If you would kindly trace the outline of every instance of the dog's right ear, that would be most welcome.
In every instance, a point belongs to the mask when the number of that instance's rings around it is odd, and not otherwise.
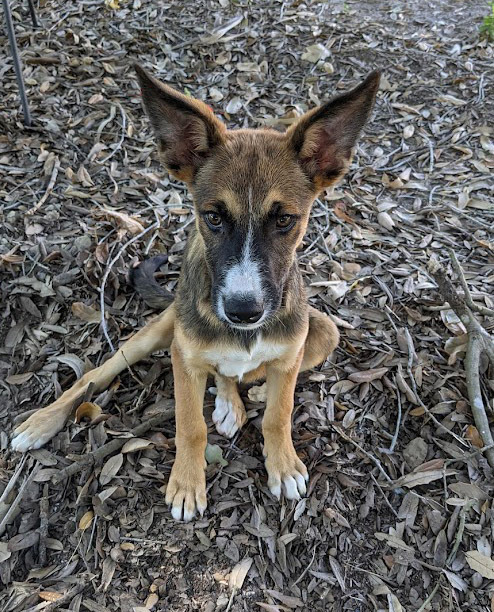
[[[201,101],[184,95],[149,75],[140,65],[134,65],[140,84],[144,107],[154,129],[158,143],[158,148],[162,161],[169,171],[179,179],[188,182],[193,180],[195,173],[214,147],[223,142],[226,129],[223,123],[217,119],[211,109]]]

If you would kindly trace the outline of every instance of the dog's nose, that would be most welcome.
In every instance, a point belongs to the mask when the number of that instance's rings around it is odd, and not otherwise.
[[[239,324],[253,324],[260,320],[264,312],[263,305],[254,296],[248,295],[242,295],[224,298],[224,308],[226,316],[231,322]]]

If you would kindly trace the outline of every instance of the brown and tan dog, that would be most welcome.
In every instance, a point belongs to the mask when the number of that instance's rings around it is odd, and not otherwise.
[[[214,375],[218,392],[213,417],[217,430],[230,438],[247,420],[236,382],[267,379],[267,401],[262,426],[269,487],[273,495],[296,499],[306,493],[307,470],[295,452],[291,437],[291,418],[297,374],[321,363],[336,347],[340,336],[332,320],[308,305],[295,253],[304,236],[312,204],[320,191],[340,180],[348,168],[355,142],[370,114],[379,84],[379,74],[375,72],[356,88],[305,114],[283,134],[270,129],[228,130],[203,102],[187,97],[155,79],[136,66],[145,107],[156,135],[161,160],[172,175],[186,182],[194,198],[196,222],[185,253],[176,296],[165,311],[124,344],[107,362],[86,374],[51,405],[36,412],[15,430],[11,447],[20,451],[41,447],[63,427],[76,401],[92,383],[95,390],[102,390],[124,369],[157,350],[171,348],[176,404],[176,457],[165,494],[174,518],[188,520],[206,508],[205,458],[207,429],[203,414],[203,401],[208,375]]]

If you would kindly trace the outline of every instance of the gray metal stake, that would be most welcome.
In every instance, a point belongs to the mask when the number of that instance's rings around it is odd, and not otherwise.
[[[9,0],[2,0],[10,47],[20,94],[24,117],[24,122],[26,126],[31,126],[32,122],[22,73],[22,67],[18,51],[12,17],[10,9]]]

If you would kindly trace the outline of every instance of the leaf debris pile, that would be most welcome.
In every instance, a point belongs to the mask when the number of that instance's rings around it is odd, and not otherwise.
[[[35,127],[24,130],[10,59],[2,67],[0,106],[0,279],[1,283],[0,364],[2,378],[0,416],[0,605],[7,612],[43,609],[104,610],[269,610],[456,610],[483,611],[493,606],[493,473],[478,450],[483,446],[468,404],[463,361],[466,343],[464,325],[441,300],[426,266],[433,254],[447,266],[446,246],[456,251],[474,301],[493,309],[494,49],[477,35],[484,7],[471,0],[460,3],[333,2],[231,2],[83,1],[39,3],[40,30],[32,30],[23,2],[12,5]],[[311,476],[307,499],[279,505],[268,493],[262,458],[260,427],[264,390],[260,385],[243,393],[250,421],[232,442],[217,435],[210,420],[215,391],[206,393],[205,410],[210,428],[208,456],[208,510],[204,518],[187,525],[173,523],[162,496],[174,457],[172,375],[167,353],[132,367],[99,396],[85,398],[75,420],[45,447],[22,457],[8,450],[8,436],[14,420],[53,400],[88,368],[100,364],[110,350],[101,329],[100,287],[105,280],[105,326],[114,346],[130,336],[151,315],[124,282],[131,265],[148,254],[167,253],[160,281],[173,292],[192,215],[190,195],[161,171],[130,63],[141,61],[167,82],[207,101],[232,126],[288,126],[307,109],[355,83],[376,66],[385,69],[377,106],[345,183],[316,203],[300,260],[313,304],[332,315],[344,337],[331,362],[299,378],[294,419],[294,443]],[[482,362],[482,390],[488,412],[494,409],[493,370]],[[75,463],[107,443],[113,451],[97,462]],[[143,422],[154,426],[133,436],[129,432]],[[494,321],[485,315],[480,321],[492,332]],[[3,38],[1,52],[10,58]]]

